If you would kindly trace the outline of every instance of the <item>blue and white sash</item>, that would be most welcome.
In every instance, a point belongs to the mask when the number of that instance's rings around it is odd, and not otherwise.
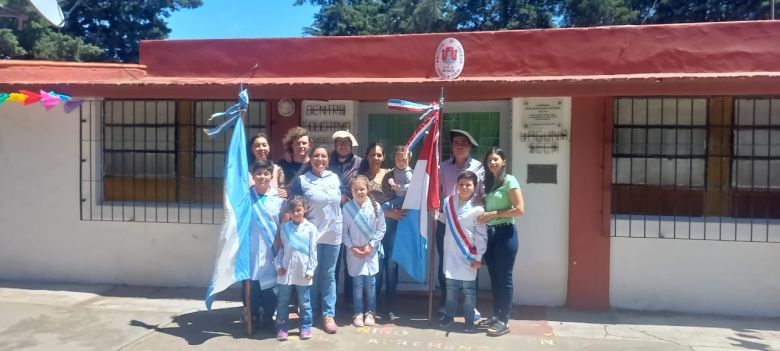
[[[454,196],[449,196],[445,201],[444,210],[445,216],[451,235],[464,258],[469,261],[476,261],[477,248],[469,240],[458,219]]]
[[[346,203],[343,208],[344,212],[356,225],[359,231],[364,237],[369,242],[375,238],[377,228],[370,225],[368,220],[361,212],[355,200],[351,200]],[[380,242],[377,249],[380,257],[384,257],[383,247]]]
[[[260,200],[259,196],[255,190],[251,189],[250,193],[252,200],[252,206],[257,222],[261,229],[261,235],[265,240],[269,247],[273,249],[273,244],[278,227],[272,216],[268,213]]]
[[[292,220],[282,224],[282,233],[285,237],[287,244],[294,250],[302,253],[308,256],[309,254],[309,244],[308,240],[296,234],[297,230],[295,225]]]

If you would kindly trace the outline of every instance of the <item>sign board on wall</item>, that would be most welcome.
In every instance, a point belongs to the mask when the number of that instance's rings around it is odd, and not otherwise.
[[[341,130],[348,130],[353,134],[357,134],[357,129],[355,124],[356,106],[356,102],[348,100],[331,100],[327,101],[305,100],[301,104],[301,126],[307,129],[310,133],[310,140],[313,145],[323,144],[332,146],[332,141],[331,137],[334,132]]]
[[[446,38],[438,45],[435,56],[435,70],[440,79],[451,80],[458,78],[464,68],[465,58],[465,53],[462,45],[456,38]]]
[[[522,108],[522,123],[521,142],[527,142],[530,154],[557,154],[559,151],[559,142],[568,140],[568,132],[562,124],[564,112],[564,107],[563,98],[528,98],[523,101]]]

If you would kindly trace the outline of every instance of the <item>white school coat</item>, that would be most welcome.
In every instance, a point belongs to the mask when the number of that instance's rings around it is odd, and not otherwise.
[[[343,233],[342,237],[346,250],[345,254],[346,256],[348,272],[350,276],[355,277],[361,275],[371,276],[377,274],[379,269],[379,249],[386,230],[385,218],[381,209],[380,204],[376,203],[378,213],[378,217],[376,216],[370,199],[366,199],[361,207],[359,212],[364,216],[371,227],[376,229],[373,239],[369,241],[356,225],[352,218],[344,211]],[[351,248],[355,246],[360,247],[369,244],[373,249],[371,254],[363,258],[359,258],[352,253]],[[356,200],[349,200],[353,202]]]
[[[277,269],[284,267],[286,271],[284,275],[277,275],[277,284],[307,286],[312,285],[313,280],[306,280],[304,276],[309,275],[313,276],[317,265],[317,253],[316,248],[317,228],[305,218],[297,227],[296,231],[290,235],[296,235],[304,238],[309,244],[309,254],[308,256],[292,248],[288,243],[285,235],[280,233],[281,240],[283,247],[277,254],[274,262]]]
[[[277,283],[276,270],[272,248],[276,232],[270,233],[266,233],[266,228],[261,227],[258,221],[257,214],[253,207],[252,212],[252,220],[250,224],[250,233],[249,237],[250,243],[250,279],[259,281],[261,289],[266,289],[274,287]],[[278,227],[280,214],[285,200],[278,197],[276,189],[270,187],[266,193],[264,202],[258,199],[258,202],[270,216],[273,221]],[[254,187],[250,191],[255,192]]]
[[[477,248],[476,260],[480,261],[486,250],[487,246],[487,234],[486,225],[477,223],[477,217],[484,212],[484,208],[476,204],[474,197],[461,205],[455,193],[455,201],[456,213],[464,233],[469,240]],[[450,224],[445,221],[446,226],[445,231],[443,248],[444,258],[444,265],[443,269],[446,278],[451,279],[467,281],[475,280],[477,276],[477,269],[470,268],[471,261],[466,260],[457,245],[450,230]],[[444,201],[450,201],[446,197]]]

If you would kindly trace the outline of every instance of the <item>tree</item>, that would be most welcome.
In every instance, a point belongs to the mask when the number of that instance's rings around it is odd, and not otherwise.
[[[63,8],[67,10],[64,30],[68,33],[82,38],[86,43],[96,45],[103,50],[101,58],[105,60],[123,62],[137,62],[139,42],[144,39],[165,39],[170,32],[165,19],[169,17],[172,12],[184,9],[196,8],[202,5],[202,0],[132,0],[122,1],[100,0],[66,0],[61,2]]]
[[[77,61],[98,59],[101,50],[96,46],[85,44],[83,40],[77,37],[63,33],[59,33],[41,19],[39,15],[22,0],[0,0],[0,7],[11,9],[15,12],[26,16],[26,20],[21,25],[16,18],[3,18],[0,22],[0,59],[33,59],[60,60]]]
[[[567,27],[582,27],[631,24],[639,24],[640,18],[639,4],[635,4],[628,0],[564,0],[562,8],[562,20],[561,25]]]
[[[17,20],[12,18],[0,18],[0,58],[37,59],[76,61],[92,61],[137,62],[139,42],[144,39],[165,39],[170,32],[165,20],[173,11],[201,6],[202,0],[135,0],[123,1],[101,0],[64,0],[59,2],[65,12],[66,20],[62,29],[58,29],[46,24],[34,10],[23,0],[0,0],[0,7],[11,9],[28,17],[20,30],[17,25]]]

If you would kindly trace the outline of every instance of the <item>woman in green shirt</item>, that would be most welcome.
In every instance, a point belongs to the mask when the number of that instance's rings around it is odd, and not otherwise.
[[[515,218],[523,214],[524,208],[522,193],[517,180],[514,176],[506,174],[506,156],[500,148],[494,147],[487,152],[483,164],[489,170],[485,174],[485,212],[477,219],[481,223],[486,223],[488,227],[488,246],[484,256],[490,277],[494,304],[494,316],[479,323],[478,328],[487,329],[487,336],[500,336],[509,332],[508,323],[511,311],[513,292],[513,280],[512,276],[516,254],[518,249],[518,240],[514,224]]]

